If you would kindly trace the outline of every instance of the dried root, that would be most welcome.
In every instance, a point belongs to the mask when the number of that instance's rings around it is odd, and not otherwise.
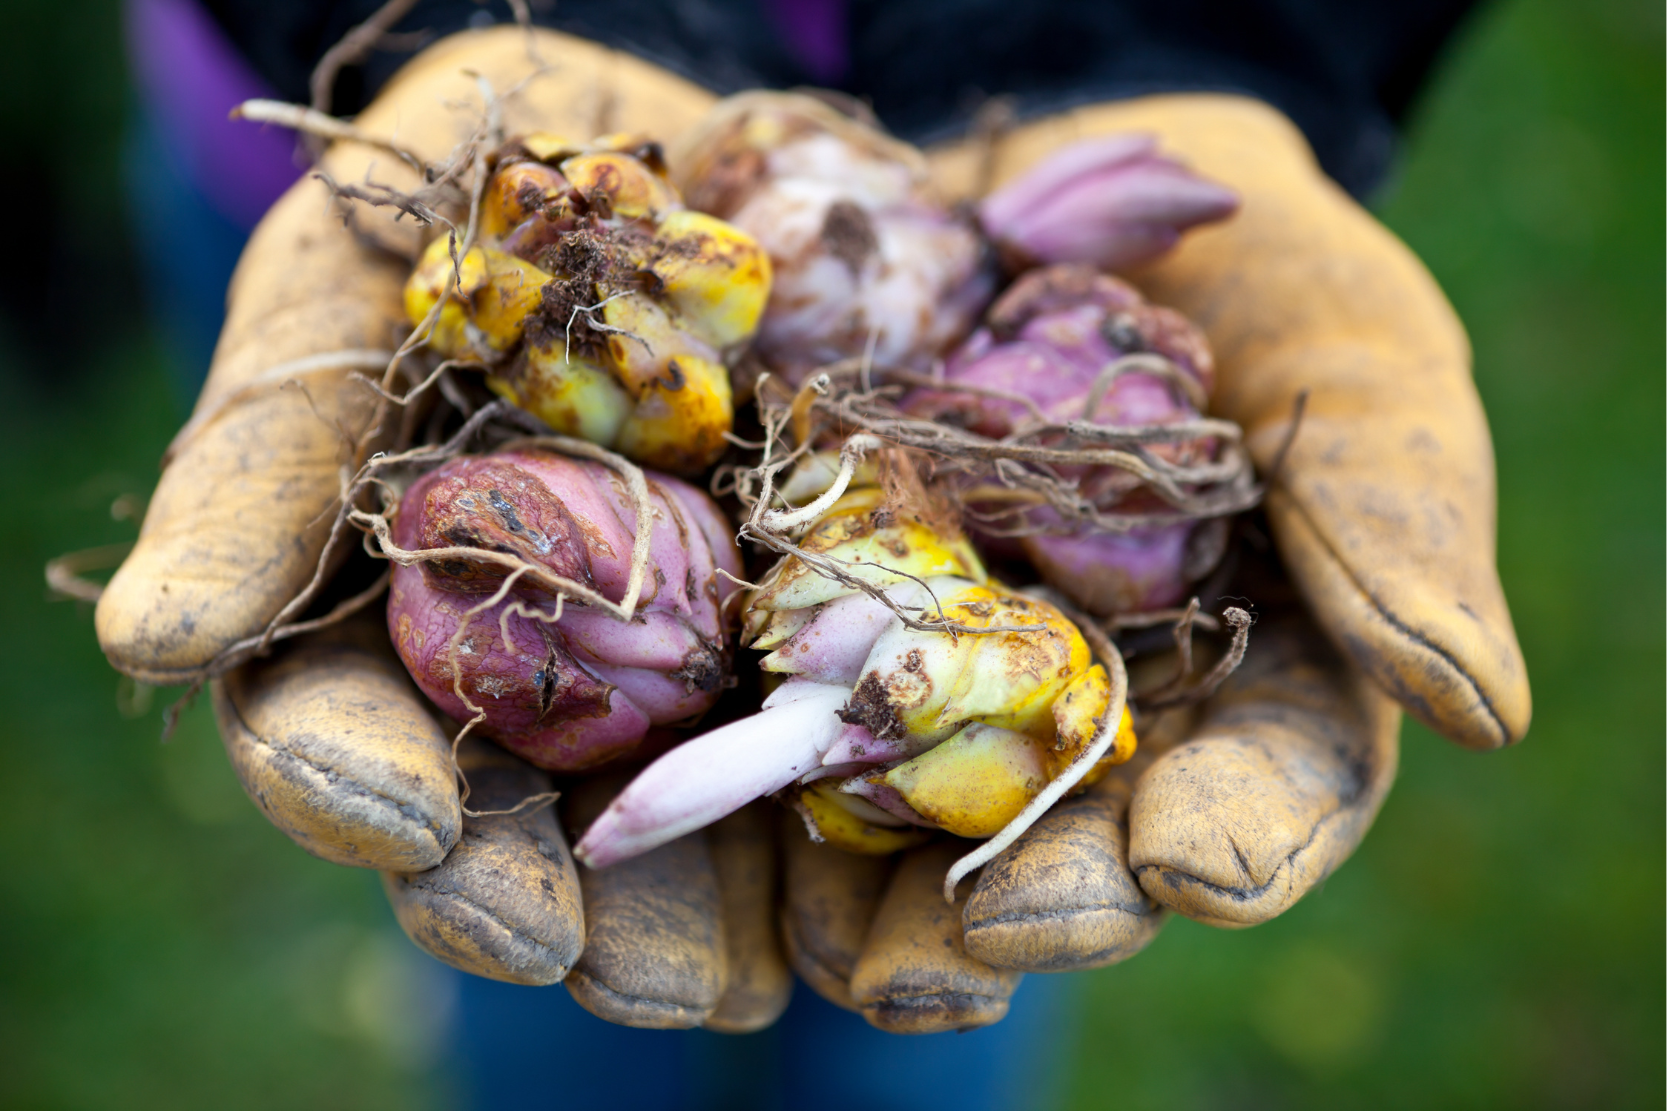
[[[377,397],[370,419],[359,430],[337,429],[343,443],[343,475],[328,536],[311,579],[257,634],[227,647],[200,670],[190,689],[268,650],[277,641],[335,624],[375,601],[386,587],[387,576],[319,618],[297,620],[321,593],[354,527],[375,536],[380,515],[363,508],[374,490],[390,495],[390,475],[410,476],[467,450],[477,439],[496,435],[545,431],[539,423],[499,402],[473,413],[445,444],[410,448],[408,439],[417,407],[446,382],[449,371],[466,363],[434,360],[422,350],[438,316],[438,304],[393,352],[365,350],[325,352],[270,368],[242,386],[200,408],[172,442],[166,460],[229,405],[273,383],[305,390],[308,376],[350,371],[349,380],[359,382]],[[345,214],[356,204],[393,207],[424,224],[445,223],[452,260],[452,290],[460,283],[462,259],[474,242],[487,175],[486,155],[501,139],[501,98],[481,79],[485,108],[468,138],[440,162],[430,164],[390,141],[368,135],[316,108],[262,101],[248,101],[235,113],[245,118],[279,123],[320,138],[364,143],[395,154],[419,171],[427,184],[415,195],[379,185],[343,186],[320,174]],[[338,66],[370,44],[405,13],[394,0],[344,40]],[[392,454],[372,453],[372,446],[384,439],[396,410],[403,417]],[[443,214],[459,194],[467,197],[467,214],[460,232],[457,220]],[[394,390],[403,375],[411,384],[402,394]],[[382,370],[378,379],[360,372]],[[443,415],[429,424],[440,428]],[[456,184],[466,178],[466,191]]]
[[[1142,692],[1136,700],[1143,712],[1152,712],[1177,706],[1195,704],[1209,698],[1241,663],[1248,646],[1249,632],[1255,620],[1247,610],[1233,605],[1224,609],[1219,621],[1210,618],[1210,624],[1218,631],[1224,624],[1233,631],[1227,650],[1207,673],[1189,682],[1194,670],[1192,632],[1201,617],[1199,601],[1195,596],[1175,621],[1173,632],[1176,647],[1177,667],[1172,678],[1154,690]]]
[[[828,369],[826,388],[810,404],[811,411],[835,430],[866,433],[888,444],[915,450],[930,461],[935,480],[954,483],[984,534],[1007,537],[1046,534],[1121,533],[1186,521],[1226,517],[1255,507],[1265,493],[1265,485],[1257,483],[1241,429],[1232,422],[1210,418],[1163,424],[1112,426],[1077,420],[1062,423],[1045,419],[1031,400],[1000,391],[907,372],[874,372],[890,383],[866,390],[842,367]],[[998,397],[1022,404],[1031,415],[1004,438],[992,439],[946,423],[909,417],[894,404],[905,386],[920,385],[942,392]],[[1190,377],[1156,354],[1144,353],[1120,358],[1103,371],[1090,404],[1121,374],[1138,373],[1196,385]],[[1220,444],[1219,459],[1193,464],[1176,463],[1148,449],[1154,445],[1182,443],[1213,438]],[[1077,469],[1107,467],[1118,473],[1092,496],[1083,494]],[[1117,506],[1136,491],[1147,491],[1166,507],[1161,511],[1128,511]],[[1039,522],[1032,511],[1043,506],[1056,511],[1057,522]]]
[[[714,493],[733,493],[748,512],[738,534],[740,539],[750,540],[780,556],[797,559],[825,577],[863,593],[890,609],[905,626],[918,631],[976,635],[1042,631],[1039,625],[1001,625],[977,628],[947,618],[928,584],[909,572],[879,565],[892,574],[919,583],[933,600],[931,606],[919,608],[904,605],[889,597],[885,589],[847,570],[843,561],[825,554],[809,552],[793,542],[793,535],[813,523],[847,491],[863,456],[887,447],[879,437],[860,434],[849,437],[841,448],[839,469],[832,485],[813,501],[801,507],[787,505],[777,489],[777,475],[809,452],[810,437],[801,435],[796,446],[778,457],[788,424],[801,424],[810,404],[805,401],[828,388],[825,372],[805,383],[790,406],[766,408],[760,395],[765,437],[760,446],[761,460],[755,467],[735,466],[720,468],[713,481]],[[927,493],[921,488],[910,501],[924,501]]]
[[[114,570],[122,562],[134,546],[130,541],[68,553],[50,560],[45,567],[45,577],[48,587],[59,596],[96,604],[105,589],[102,584],[84,577],[89,572]]]

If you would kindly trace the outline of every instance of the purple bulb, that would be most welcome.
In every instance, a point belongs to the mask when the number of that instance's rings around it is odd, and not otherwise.
[[[502,600],[476,615],[468,613],[501,589],[507,568],[462,558],[395,568],[388,607],[389,629],[396,647],[418,686],[445,712],[461,722],[472,718],[471,702],[485,713],[477,729],[540,767],[570,771],[599,764],[633,750],[652,726],[672,725],[709,710],[726,682],[730,658],[720,600],[727,591],[716,569],[740,574],[739,557],[720,511],[703,493],[671,477],[646,472],[656,517],[650,540],[649,573],[631,622],[566,598],[557,621],[554,593],[524,575]],[[624,483],[603,465],[542,451],[520,450],[450,461],[414,484],[403,497],[393,536],[401,548],[477,547],[512,554],[619,602],[627,591],[636,517]]]

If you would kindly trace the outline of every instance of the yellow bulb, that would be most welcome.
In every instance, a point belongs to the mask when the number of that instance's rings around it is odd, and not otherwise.
[[[502,374],[488,376],[487,385],[505,399],[539,417],[559,434],[576,436],[605,447],[612,447],[633,408],[633,400],[606,368],[567,351],[564,345],[528,345],[525,357]]]
[[[642,135],[615,133],[582,145],[550,133],[531,133],[507,146],[482,198],[481,241],[453,265],[450,236],[429,243],[406,285],[404,306],[413,324],[433,317],[428,346],[438,354],[486,363],[489,388],[562,432],[613,447],[645,465],[686,473],[698,472],[722,455],[733,420],[733,400],[725,360],[734,357],[755,331],[769,295],[769,259],[751,237],[712,217],[686,211],[655,146]],[[553,278],[539,266],[499,248],[508,241],[519,253],[564,259],[558,296],[546,310],[543,295]],[[563,328],[563,344],[532,344],[526,335],[529,318],[542,321],[535,338]],[[596,300],[570,346],[566,341],[575,320],[566,306]],[[568,235],[576,235],[573,252],[562,253]]]
[[[1053,703],[1052,712],[1056,727],[1054,749],[1067,764],[1075,753],[1093,742],[1110,703],[1110,682],[1104,666],[1097,664],[1076,675]]]
[[[520,342],[527,315],[540,304],[543,287],[551,276],[530,263],[500,251],[476,246],[464,254],[456,267],[457,291],[448,294],[454,274],[449,237],[440,237],[429,245],[405,286],[405,308],[413,324],[419,324],[442,297],[447,298],[429,341],[431,348],[449,357],[470,355],[492,361]]]
[[[854,853],[869,855],[887,855],[922,843],[930,837],[930,831],[919,827],[899,827],[877,824],[857,810],[876,809],[863,800],[842,794],[823,783],[816,783],[805,788],[798,796],[798,804],[824,840],[838,848]]]
[[[472,264],[481,267],[483,279],[470,296],[470,335],[477,349],[484,347],[496,354],[507,352],[521,340],[527,317],[541,303],[543,286],[550,280],[550,275],[532,264],[512,255],[489,248],[474,248],[465,258],[465,276]]]
[[[882,587],[912,580],[932,593],[916,599],[920,618],[945,618],[957,631],[914,628],[900,618],[888,622],[870,647],[840,718],[887,742],[907,738],[919,755],[864,780],[896,791],[919,815],[958,836],[983,839],[999,833],[1103,736],[1112,702],[1112,684],[1105,665],[1096,664],[1082,632],[1055,606],[989,579],[959,532],[947,526],[940,533],[923,516],[901,512],[878,486],[864,486],[847,492],[811,526],[799,547],[835,560],[848,572]],[[744,625],[755,649],[780,650],[819,611],[821,604],[854,591],[821,575],[805,561],[788,556],[771,569],[749,603]],[[1129,710],[1123,705],[1107,750],[1070,789],[1080,792],[1133,755],[1137,742]],[[822,488],[831,458],[805,465],[800,495]],[[813,801],[807,792],[800,805],[819,823],[826,800]],[[843,847],[842,834],[830,834],[828,840]],[[850,821],[832,814],[829,823]]]
[[[599,311],[607,330],[603,333],[610,365],[624,386],[635,396],[657,380],[670,384],[673,377],[670,365],[671,359],[686,355],[710,356],[716,354],[680,329],[664,308],[646,294],[633,292],[610,299]]]
[[[927,752],[884,773],[883,782],[897,790],[914,810],[959,837],[987,838],[1002,830],[1049,782],[1043,743],[1025,734],[974,722]]]
[[[733,424],[733,400],[727,369],[715,362],[693,355],[677,355],[667,361],[665,374],[642,384],[634,409],[620,429],[616,446],[624,454],[649,466],[680,473],[696,473],[714,461],[725,449],[724,435]]]
[[[604,200],[612,216],[625,219],[647,218],[651,220],[682,206],[681,199],[674,187],[650,170],[643,162],[628,154],[612,152],[581,154],[560,163],[560,171],[580,194],[593,202]]]
[[[565,195],[568,184],[558,171],[541,163],[522,161],[499,167],[490,179],[481,204],[481,234],[489,239],[500,239],[533,214],[534,210]]]
[[[1129,707],[1125,705],[1110,749],[1082,778],[1072,790],[1073,794],[1079,793],[1101,780],[1115,766],[1125,762],[1133,756],[1138,744]],[[1065,754],[1051,750],[1048,754],[1050,774],[1057,777],[1071,760]]]
[[[650,267],[682,325],[719,350],[749,339],[756,331],[770,291],[771,271],[768,256],[753,237],[712,216],[689,210],[668,213],[655,230],[663,251]]]
[[[845,493],[800,542],[802,549],[840,561],[847,573],[878,586],[891,586],[918,578],[951,575],[982,582],[986,576],[983,565],[964,536],[945,537],[919,518],[895,513],[885,505],[885,493],[877,487],[865,487]],[[852,588],[828,578],[799,559],[789,559],[777,564],[750,605],[758,611],[789,611],[817,605],[853,592]]]
[[[450,284],[453,270],[448,237],[442,236],[429,244],[403,290],[406,314],[414,327],[422,323],[445,294]],[[444,356],[452,356],[461,350],[465,341],[464,332],[465,317],[462,303],[452,297],[442,308],[429,337],[429,346]]]
[[[1110,700],[1103,667],[1095,666],[1082,674],[1054,704],[1054,715],[1066,723],[1054,745],[1029,733],[973,722],[925,753],[888,771],[883,777],[918,813],[960,837],[981,838],[995,835],[1073,761],[1099,730],[1099,723],[1084,712],[1097,703],[1101,720]],[[1074,787],[1079,793],[1105,776],[1113,766],[1130,758],[1137,744],[1129,709],[1124,706],[1111,748]]]
[[[1031,627],[1023,632],[954,635],[892,627],[875,643],[859,687],[871,686],[871,698],[884,697],[898,723],[909,733],[927,739],[945,737],[969,720],[1022,732],[1051,744],[1056,734],[1054,703],[1091,662],[1089,650],[1079,631],[1057,609],[1041,601],[994,586],[972,585],[938,599],[946,618],[968,628]]]
[[[1059,776],[1097,736],[1110,705],[1110,683],[1104,667],[1097,664],[1075,678],[1054,703],[1053,712],[1057,730],[1054,744],[1047,754],[1050,778]],[[1111,746],[1079,782],[1075,790],[1082,790],[1103,778],[1110,768],[1131,758],[1137,746],[1131,713],[1125,703]]]

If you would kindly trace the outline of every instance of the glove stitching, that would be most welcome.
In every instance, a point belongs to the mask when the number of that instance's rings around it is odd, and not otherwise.
[[[1252,879],[1254,874],[1249,862],[1242,849],[1237,843],[1236,839],[1229,835],[1228,841],[1241,872],[1248,879]],[[1309,841],[1311,844],[1316,834],[1311,829]],[[1330,815],[1325,815],[1319,820],[1323,821]],[[1288,855],[1287,860],[1292,859]]]
[[[385,805],[433,836],[437,843],[443,843],[440,826],[420,817],[412,804],[399,801],[359,782],[317,764],[298,753],[285,748],[280,748],[260,737],[261,742],[275,753],[287,756],[319,773],[334,787],[354,796],[363,797]]]
[[[196,681],[202,676],[202,666],[164,670],[124,666],[111,659],[110,663],[115,670],[140,682],[155,686],[186,686]]]

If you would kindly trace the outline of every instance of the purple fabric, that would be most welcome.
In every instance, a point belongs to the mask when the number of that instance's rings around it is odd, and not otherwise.
[[[126,25],[129,58],[141,97],[168,149],[192,184],[220,214],[245,230],[252,229],[267,209],[301,173],[291,132],[228,119],[231,109],[246,99],[274,95],[236,51],[207,12],[192,0],[127,0]]]
[[[765,0],[765,8],[789,52],[814,80],[835,84],[846,75],[849,68],[846,0]]]

